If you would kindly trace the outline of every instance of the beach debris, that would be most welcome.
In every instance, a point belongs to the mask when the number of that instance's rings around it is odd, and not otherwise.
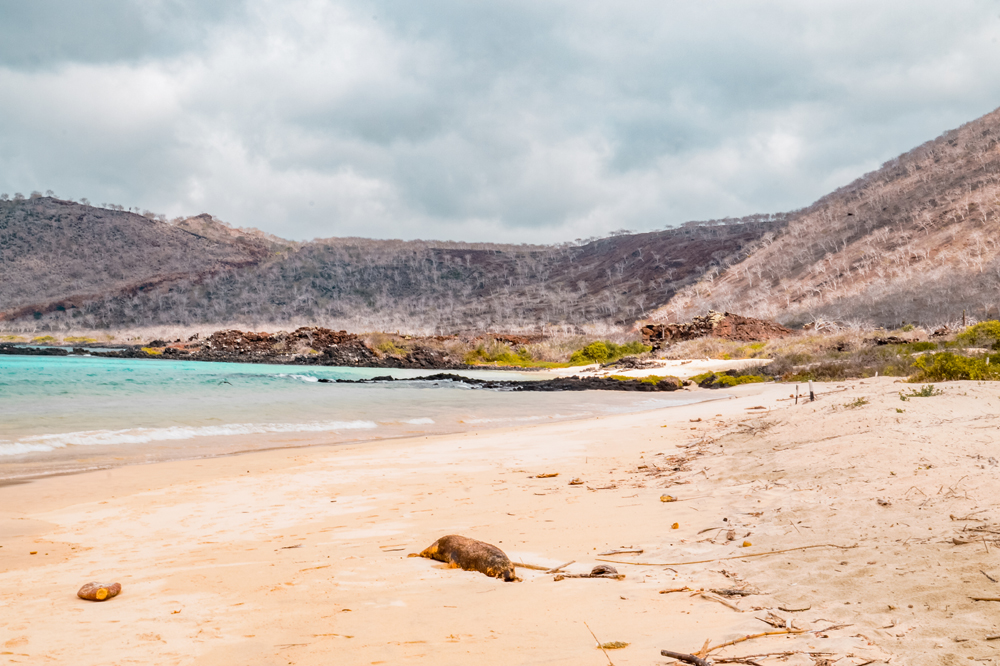
[[[679,529],[679,523],[676,522],[671,525],[671,529]]]
[[[104,601],[118,595],[121,591],[121,586],[119,583],[107,584],[95,582],[84,584],[77,593],[77,596],[82,599],[94,601]]]
[[[560,474],[558,473],[541,473],[543,474],[538,474],[533,477],[534,478],[542,479],[547,478],[552,478],[556,477]]]
[[[439,539],[419,554],[411,553],[408,557],[422,557],[443,562],[454,568],[461,568],[468,571],[477,571],[494,578],[500,578],[507,582],[517,581],[514,566],[505,553],[496,546],[480,541],[457,535],[449,535]]]
[[[731,609],[738,612],[743,612],[743,610],[733,603],[718,596],[701,591],[695,593],[707,600],[711,600],[726,606]]]
[[[569,485],[582,485],[584,482],[578,477],[574,477],[569,483]]]
[[[691,654],[675,652],[663,649],[665,650],[661,650],[661,655],[667,657],[689,664],[696,666],[712,666],[712,662],[701,658]]]
[[[575,559],[567,562],[556,567],[551,568],[546,570],[545,573],[550,574],[558,573],[561,570],[576,562]]]
[[[792,621],[791,619],[785,619],[769,610],[766,618],[756,618],[775,628],[793,628]]]
[[[644,552],[644,549],[624,548],[614,549],[598,553],[599,556],[607,556],[621,554],[640,554]]]
[[[718,589],[710,589],[709,591],[715,594],[728,597],[735,596],[746,597],[757,593],[751,591],[734,588],[720,588]]]
[[[740,547],[744,547],[744,548],[752,546],[752,543],[749,541],[744,540]]]
[[[606,565],[598,565],[593,568],[589,574],[557,574],[553,580],[558,581],[568,578],[605,578],[617,580],[623,580],[626,576],[620,573],[613,567]]]
[[[631,643],[620,641],[611,641],[609,642],[602,643],[598,646],[604,650],[618,649],[622,649],[628,646]]]
[[[892,504],[889,500],[881,498],[877,498],[877,504],[881,506],[889,506]]]
[[[663,502],[673,502],[677,501],[677,498],[673,496],[665,494],[660,496],[660,501]]]
[[[608,660],[610,666],[614,666],[613,662],[607,652],[606,648],[604,648],[602,642],[598,639],[596,635],[586,622],[584,622],[586,627],[591,634],[594,639],[596,643],[598,648],[604,652],[605,656]]]
[[[680,588],[673,588],[661,590],[660,589],[659,594],[667,594],[679,592],[691,591],[690,587],[685,586]]]
[[[727,541],[734,541],[736,537],[736,535],[735,530],[731,529],[727,531],[726,538]]]

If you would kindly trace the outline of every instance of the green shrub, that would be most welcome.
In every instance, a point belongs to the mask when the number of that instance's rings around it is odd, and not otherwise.
[[[1000,321],[985,321],[969,327],[956,336],[956,341],[964,346],[985,347],[996,349],[1000,348]]]
[[[851,402],[844,404],[844,408],[853,409],[861,407],[869,404],[868,398],[860,397],[855,400]]]
[[[991,380],[1000,379],[1000,368],[997,364],[1000,360],[1000,355],[989,357],[978,358],[959,355],[951,352],[943,352],[935,354],[927,354],[916,359],[913,365],[920,370],[911,380],[915,382],[924,381],[983,380]]]
[[[522,347],[515,350],[505,343],[497,342],[492,342],[488,344],[481,343],[464,355],[464,362],[468,365],[482,365],[487,364],[500,366],[545,368],[566,367],[566,364],[537,360],[529,349]]]
[[[569,361],[571,365],[586,365],[596,363],[604,364],[616,361],[626,356],[639,354],[651,351],[652,347],[644,345],[640,342],[636,341],[621,345],[605,340],[599,340],[589,344],[583,348],[572,353]]]
[[[914,397],[930,397],[944,393],[931,384],[922,386],[920,390],[913,389],[910,393],[906,394],[900,393],[900,398],[902,401],[906,401]]]
[[[683,384],[679,379],[673,376],[662,376],[652,375],[641,377],[633,377],[622,375],[610,375],[609,378],[621,381],[638,381],[641,383],[645,383],[655,385],[661,382],[666,381],[673,384],[680,382]]]
[[[407,351],[395,344],[395,342],[391,340],[386,340],[376,344],[375,348],[379,353],[397,356],[406,356]]]
[[[34,344],[54,344],[57,342],[56,338],[50,335],[46,335],[44,336],[39,336],[32,339],[31,342]]]
[[[741,375],[719,374],[712,372],[708,372],[690,377],[690,380],[696,383],[703,388],[712,388],[731,387],[744,384],[753,383],[759,383],[767,381],[766,377],[759,375]]]
[[[902,332],[910,332],[914,330],[915,326],[912,324],[905,324],[901,329]]]

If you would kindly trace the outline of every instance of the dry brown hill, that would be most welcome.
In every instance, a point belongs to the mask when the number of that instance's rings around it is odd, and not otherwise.
[[[0,319],[37,318],[50,313],[65,312],[108,295],[133,295],[182,280],[203,278],[220,271],[254,265],[269,256],[266,244],[251,238],[216,239],[133,213],[94,207],[47,197],[18,201],[0,201]]]
[[[27,324],[36,329],[245,323],[249,327],[307,321],[365,329],[443,331],[523,328],[549,324],[574,325],[597,322],[628,324],[658,306],[720,262],[731,261],[754,246],[763,234],[781,229],[785,217],[764,215],[744,219],[684,225],[680,228],[640,234],[621,233],[582,244],[554,246],[335,238],[295,244],[254,230],[234,229],[205,214],[169,224],[137,215],[42,198],[0,206],[0,307],[10,329]]]
[[[818,318],[893,326],[907,321],[931,324],[959,319],[965,309],[974,317],[998,316],[1000,293],[1000,109],[927,142],[792,215],[786,229],[765,240],[763,246],[739,263],[708,272],[698,283],[682,291],[652,317],[656,320],[682,321],[709,309],[726,310],[798,325]]]

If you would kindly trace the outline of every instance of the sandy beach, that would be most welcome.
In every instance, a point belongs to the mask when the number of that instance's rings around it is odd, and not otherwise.
[[[696,653],[708,643],[714,663],[817,665],[1000,663],[1000,602],[972,598],[1000,599],[1000,520],[996,478],[1000,400],[995,385],[960,382],[939,385],[942,395],[899,399],[915,386],[885,379],[818,385],[818,400],[793,404],[790,385],[751,385],[725,391],[734,398],[651,412],[455,435],[325,447],[317,434],[309,447],[128,467],[0,486],[0,663],[147,664],[668,664],[660,649]],[[407,558],[445,534],[461,534],[498,545],[516,562],[552,567],[574,560],[564,571],[579,575],[610,559],[624,580],[565,578],[519,567],[521,582],[507,583],[421,558]],[[122,595],[101,604],[75,598],[78,587],[92,580],[122,583]],[[623,641],[628,647],[601,652],[590,632],[602,642]],[[720,648],[714,647],[752,634],[790,630]],[[600,556],[622,548],[643,552]]]

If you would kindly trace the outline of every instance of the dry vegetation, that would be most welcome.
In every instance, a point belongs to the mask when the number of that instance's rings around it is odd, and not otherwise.
[[[960,317],[963,309],[980,318],[997,315],[1000,300],[1000,237],[997,233],[1000,210],[1000,111],[994,111],[884,164],[882,168],[826,196],[808,208],[793,214],[785,230],[764,237],[759,248],[741,261],[709,271],[697,284],[685,289],[653,317],[659,320],[680,320],[712,308],[776,320],[793,325],[822,319],[893,327],[909,322],[933,325]]]
[[[294,244],[253,230],[233,229],[206,215],[170,222],[119,210],[100,209],[47,197],[0,202],[0,318],[8,330],[110,329],[161,326],[204,326],[235,322],[242,328],[287,327],[293,322],[351,329],[450,333],[463,330],[514,330],[556,325],[578,332],[587,324],[628,325],[697,279],[707,270],[752,245],[765,233],[782,227],[784,216],[765,216],[686,225],[680,228],[640,234],[617,233],[611,237],[550,246],[340,238]]]

